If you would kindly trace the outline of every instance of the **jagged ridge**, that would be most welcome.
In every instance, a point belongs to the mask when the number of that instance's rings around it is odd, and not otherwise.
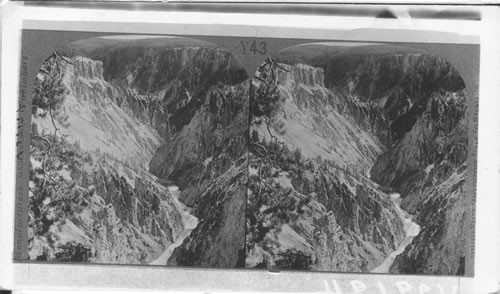
[[[381,262],[384,256],[394,249],[403,237],[401,220],[397,216],[392,203],[384,192],[367,177],[367,171],[382,152],[382,145],[376,137],[357,124],[356,119],[347,112],[340,113],[342,106],[341,98],[324,86],[324,70],[301,64],[292,66],[268,63],[257,76],[251,110],[250,177],[247,210],[247,267],[274,267],[311,270],[321,270],[358,272],[371,270]]]
[[[150,168],[153,173],[176,182],[182,188],[181,199],[188,205],[194,207],[194,213],[202,222],[173,254],[171,264],[231,267],[236,266],[241,255],[240,251],[244,250],[244,223],[247,174],[247,155],[246,142],[249,82],[244,82],[234,86],[213,86],[205,97],[205,103],[199,108],[189,124],[177,133],[160,148],[152,160]]]
[[[146,263],[157,257],[165,246],[171,243],[183,229],[184,224],[176,204],[167,190],[156,178],[145,171],[144,161],[149,160],[162,141],[158,133],[137,119],[129,109],[116,103],[121,91],[103,79],[103,63],[83,57],[68,58],[55,54],[47,59],[37,78],[32,121],[32,142],[30,184],[31,189],[30,200],[30,258],[36,259],[84,261],[112,263]]]

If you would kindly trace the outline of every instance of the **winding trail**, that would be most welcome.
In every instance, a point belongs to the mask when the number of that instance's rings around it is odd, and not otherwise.
[[[390,268],[394,262],[395,258],[400,254],[404,252],[405,248],[412,242],[413,238],[417,236],[420,231],[420,227],[417,223],[413,222],[413,216],[408,213],[402,209],[400,205],[402,200],[399,193],[395,193],[390,194],[391,199],[395,205],[396,210],[403,223],[403,226],[406,236],[396,249],[395,251],[391,252],[379,266],[375,268],[370,272],[375,273],[389,273]]]
[[[185,227],[183,232],[179,235],[175,241],[167,247],[163,253],[156,259],[149,264],[151,265],[167,265],[170,258],[175,248],[179,247],[183,242],[197,226],[199,222],[197,218],[190,213],[190,208],[181,202],[178,198],[180,194],[179,188],[176,186],[170,186],[169,189],[173,197],[174,202],[178,209],[181,213],[183,222]]]

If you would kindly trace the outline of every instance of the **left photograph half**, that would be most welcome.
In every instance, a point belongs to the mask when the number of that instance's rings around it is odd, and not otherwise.
[[[250,82],[246,71],[230,52],[206,41],[174,36],[107,35],[73,41],[53,51],[43,62],[32,85],[30,125],[29,164],[23,167],[29,182],[28,199],[27,261],[77,262],[108,264],[129,264],[234,268],[245,266],[245,213],[248,166],[247,137]]]

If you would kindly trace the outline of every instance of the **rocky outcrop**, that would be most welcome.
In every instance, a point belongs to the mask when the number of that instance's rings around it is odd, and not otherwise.
[[[403,195],[402,208],[415,215],[415,220],[422,230],[396,259],[391,268],[392,272],[464,274],[466,249],[460,227],[468,221],[470,203],[464,189],[467,158],[467,101],[460,75],[447,63],[438,57],[417,53],[394,55],[333,56],[314,59],[319,68],[297,64],[293,66],[274,64],[275,68],[271,73],[257,74],[256,86],[266,85],[264,90],[256,90],[255,101],[251,101],[251,120],[250,192],[247,206],[251,212],[247,217],[247,266],[356,271],[370,270],[393,248],[392,243],[399,244],[402,233],[386,196],[393,189]],[[326,154],[311,154],[317,141],[316,136],[334,138],[335,144],[327,145],[336,156],[347,150],[353,153],[348,160]],[[356,128],[355,132],[340,132],[346,124]],[[366,138],[379,138],[379,144],[369,144]],[[338,115],[329,123],[323,123],[332,113]],[[295,129],[301,129],[300,136],[289,136]],[[335,133],[324,132],[329,127],[335,127]],[[321,221],[326,212],[330,222]],[[277,84],[272,82],[274,76],[280,77]],[[362,167],[368,167],[369,172],[363,174]],[[306,138],[307,147],[298,138]],[[337,248],[335,255],[327,249]],[[345,162],[354,162],[355,169]],[[379,216],[380,211],[390,212]],[[357,149],[361,144],[366,149]]]
[[[103,126],[112,138],[103,146],[99,145],[103,138],[96,143],[108,154],[124,155],[124,150],[115,150],[117,145],[126,146],[134,141],[117,140],[116,136],[128,131],[144,151],[136,156],[133,166],[142,171],[145,167],[160,178],[154,183],[175,184],[181,188],[180,200],[192,208],[191,213],[200,218],[200,224],[172,255],[171,262],[186,265],[235,266],[244,246],[244,212],[246,175],[245,171],[249,84],[244,82],[247,74],[235,58],[227,51],[203,42],[181,41],[191,46],[174,44],[182,38],[133,40],[117,42],[98,38],[70,45],[66,50],[67,55],[86,55],[70,59],[83,62],[74,62],[76,75],[70,70],[65,76],[79,103],[92,103],[101,108],[96,110],[94,105],[77,106],[73,109],[83,108],[82,120],[91,120],[95,132]],[[106,191],[106,200],[126,192]],[[133,198],[124,201],[117,202],[121,213]],[[123,220],[134,221],[134,216],[120,213],[118,217]],[[153,152],[142,145],[155,142]],[[135,120],[117,124],[121,117]],[[134,157],[126,156],[125,164],[129,164]],[[207,242],[207,238],[218,239],[217,243]],[[148,133],[155,136],[154,142],[147,138]],[[163,215],[163,222],[169,222],[169,215]],[[79,115],[72,113],[69,117],[74,120]],[[123,130],[114,130],[116,124]],[[66,97],[65,108],[70,100]],[[231,186],[227,181],[238,183]],[[115,118],[113,110],[119,114]]]
[[[181,197],[189,205],[194,204],[189,195],[197,195],[206,189],[207,184],[200,185],[200,175],[204,173],[213,174],[213,179],[225,171],[232,165],[233,161],[238,159],[246,150],[246,144],[245,135],[247,131],[248,107],[248,97],[249,83],[245,82],[234,86],[227,86],[223,85],[211,87],[203,98],[204,102],[197,110],[190,122],[183,129],[176,133],[159,148],[150,162],[149,170],[159,177],[171,180],[177,184],[182,190]],[[207,180],[212,181],[212,176],[208,176]],[[194,200],[198,196],[192,196]]]
[[[247,180],[247,152],[248,108],[249,82],[244,82],[234,86],[213,86],[204,98],[204,103],[197,111],[188,125],[178,132],[159,149],[150,163],[150,170],[158,176],[175,182],[182,190],[180,199],[189,206],[194,208],[192,213],[201,220],[198,226],[179,248],[175,250],[170,260],[169,264],[208,266],[233,267],[240,263],[241,253],[244,249],[246,184]]]
[[[246,156],[242,156],[224,173],[213,179],[206,191],[199,195],[193,213],[203,219],[181,246],[176,249],[169,261],[169,265],[231,268],[244,266],[245,230],[245,215],[246,185],[248,181],[247,172],[248,163]]]
[[[466,248],[464,240],[472,236],[461,232],[457,224],[463,224],[471,219],[467,207],[471,205],[470,196],[465,193],[464,187],[466,178],[465,173],[468,155],[467,108],[467,95],[463,90],[465,86],[460,75],[450,64],[440,57],[419,52],[402,52],[391,54],[363,52],[362,48],[351,53],[346,50],[340,54],[324,55],[312,59],[311,63],[323,68],[325,72],[325,82],[328,87],[340,92],[345,99],[347,110],[362,126],[372,125],[371,130],[388,148],[377,160],[370,172],[371,178],[381,185],[392,187],[403,196],[402,208],[415,215],[416,221],[421,227],[420,233],[392,265],[391,272],[418,273],[464,274]]]
[[[223,49],[190,47],[191,48],[161,48],[148,50],[128,48],[111,51],[103,61],[108,65],[105,69],[107,79],[124,81],[129,86],[137,90],[140,94],[145,93],[154,94],[160,102],[159,109],[164,113],[168,113],[169,128],[174,132],[181,130],[183,126],[189,123],[196,111],[203,103],[203,97],[211,86],[219,83],[231,85],[242,81],[247,77],[246,73],[231,53]],[[167,119],[164,115],[154,114],[150,117],[157,117],[156,125]],[[159,129],[160,133],[165,134],[164,138],[171,135],[165,130]],[[121,56],[129,57],[124,60]]]
[[[284,143],[291,149],[299,148],[304,156],[311,158],[320,157],[334,161],[340,168],[355,170],[360,173],[365,173],[372,166],[374,161],[383,150],[383,146],[378,139],[358,124],[355,119],[346,112],[342,112],[342,99],[333,92],[326,88],[324,84],[324,73],[322,69],[301,64],[293,66],[283,65],[277,66],[276,74],[278,95],[277,102],[269,116],[254,116],[254,123],[252,127],[265,141],[277,140]],[[264,95],[262,99],[268,99]],[[253,99],[259,100],[258,96]]]
[[[457,91],[465,87],[462,78],[450,63],[440,57],[426,54],[404,54],[400,55],[378,56],[363,56],[362,61],[350,75],[347,82],[349,92],[362,99],[373,100],[383,103],[384,109],[390,122],[391,137],[392,141],[400,139],[412,126],[425,109],[428,99],[432,93],[439,91]]]
[[[185,227],[177,203],[160,181],[145,170],[145,165],[162,141],[158,133],[136,117],[128,107],[121,107],[116,103],[121,91],[103,79],[103,63],[83,57],[68,58],[55,53],[45,63],[37,78],[32,123],[30,186],[30,259],[111,263],[148,263],[162,253],[163,249],[175,240]]]
[[[466,250],[465,240],[472,236],[460,230],[470,218],[468,208],[471,203],[466,199],[470,197],[466,190],[466,180],[468,153],[467,120],[466,93],[461,91],[455,93],[435,94],[429,99],[425,112],[403,139],[381,156],[372,170],[372,177],[381,183],[393,186],[401,191],[403,196],[402,207],[416,216],[416,222],[421,224],[422,230],[402,255],[398,256],[392,268],[393,272],[416,273],[464,274]]]
[[[462,165],[433,189],[426,194],[418,205],[417,211],[416,222],[423,224],[423,229],[402,254],[397,257],[390,271],[396,273],[415,274],[413,273],[450,275],[464,275],[466,267],[466,258],[469,252],[465,245],[472,237],[471,232],[466,230],[471,216],[469,194],[466,183],[466,165]]]
[[[399,244],[403,235],[402,225],[391,203],[385,194],[379,191],[376,186],[368,186],[366,182],[336,169],[331,164],[312,160],[296,161],[286,164],[275,157],[276,166],[262,164],[257,156],[251,159],[251,168],[256,169],[250,180],[250,191],[247,208],[248,227],[247,238],[247,267],[275,267],[289,269],[359,272],[372,270]],[[300,255],[308,257],[309,261],[303,263],[295,264],[291,261]],[[284,158],[292,157],[292,153],[282,152]]]
[[[249,194],[247,203],[247,251],[246,266],[251,267],[275,267],[289,269],[361,272],[373,269],[398,245],[404,236],[402,224],[388,195],[367,177],[366,173],[382,150],[382,146],[376,137],[359,126],[354,118],[346,112],[342,114],[338,111],[341,99],[323,85],[323,70],[302,64],[291,66],[273,63],[270,58],[257,74],[253,84],[255,88],[251,97],[251,125]]]
[[[460,75],[449,62],[438,56],[403,47],[398,48],[382,45],[375,46],[362,46],[351,49],[344,49],[309,57],[303,57],[308,64],[324,70],[326,87],[339,93],[345,107],[358,116],[358,123],[370,127],[384,144],[389,145],[402,138],[404,134],[410,130],[415,122],[425,109],[428,99],[434,92],[443,91],[455,92],[466,87]],[[282,56],[280,59],[286,62],[289,58]]]
[[[404,209],[407,209],[410,213],[414,213],[422,198],[429,194],[428,190],[438,185],[467,161],[468,152],[467,121],[467,105],[465,92],[461,91],[442,94],[435,93],[429,100],[425,111],[410,131],[397,143],[380,156],[371,171],[372,178],[379,183],[393,187],[399,191],[404,199],[402,203]]]
[[[38,103],[34,120],[40,131],[53,132],[55,126],[59,135],[67,136],[73,142],[78,142],[84,150],[91,150],[111,154],[122,161],[140,168],[149,160],[162,141],[161,137],[158,132],[140,120],[127,105],[122,105],[118,103],[123,90],[116,87],[103,79],[103,63],[83,57],[75,57],[62,62],[60,76],[56,77],[64,88],[64,94],[59,96],[61,102],[55,107],[48,107]]]
[[[154,178],[139,174],[121,163],[105,155],[98,155],[81,150],[78,146],[52,136],[45,140],[34,139],[31,161],[30,185],[31,189],[30,198],[30,259],[130,264],[139,263],[148,263],[159,255],[166,246],[173,242],[183,229],[184,225],[179,211],[165,187],[156,183]],[[50,153],[46,152],[47,143],[50,139]]]
[[[153,125],[163,138],[168,138],[174,133],[181,130],[183,126],[189,123],[196,111],[203,103],[204,97],[211,86],[219,83],[231,85],[241,82],[247,78],[246,72],[239,63],[229,51],[219,48],[210,43],[183,38],[155,38],[138,40],[122,40],[119,44],[109,41],[90,39],[89,41],[104,43],[96,48],[77,44],[64,49],[69,55],[80,54],[103,62],[104,79],[114,84],[125,90],[118,103],[127,103],[136,116]]]

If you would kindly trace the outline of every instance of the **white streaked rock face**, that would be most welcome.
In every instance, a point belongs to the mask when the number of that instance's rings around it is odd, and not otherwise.
[[[62,83],[65,87],[64,100],[52,117],[47,109],[38,109],[32,120],[33,128],[37,134],[48,139],[47,135],[56,134],[57,140],[52,143],[51,151],[45,146],[32,141],[32,177],[33,201],[38,201],[37,210],[31,213],[32,225],[31,229],[30,259],[38,259],[132,264],[150,262],[161,254],[164,248],[175,241],[184,229],[185,222],[170,192],[146,168],[150,159],[163,140],[156,130],[136,117],[127,105],[117,103],[124,90],[103,80],[103,63],[84,57],[69,58],[62,68]],[[43,179],[49,174],[52,180],[50,193]],[[37,227],[40,220],[45,227]]]

